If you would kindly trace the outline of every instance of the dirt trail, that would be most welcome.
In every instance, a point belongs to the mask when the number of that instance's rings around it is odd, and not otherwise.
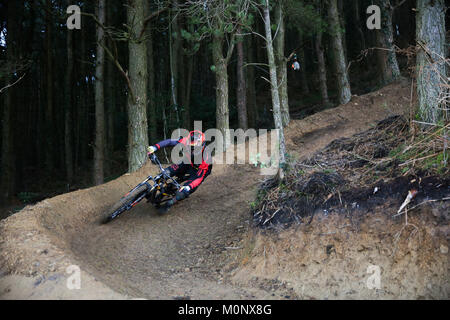
[[[216,165],[207,180],[190,199],[175,206],[167,215],[161,216],[148,204],[142,203],[109,225],[100,226],[94,223],[101,211],[108,207],[127,191],[155,169],[148,165],[135,173],[123,176],[104,185],[58,196],[25,208],[20,212],[0,222],[0,268],[4,273],[0,278],[0,298],[8,299],[21,298],[27,299],[68,298],[74,299],[93,298],[147,298],[240,299],[297,298],[293,290],[282,286],[268,289],[261,285],[245,284],[234,284],[228,281],[225,267],[240,241],[250,227],[249,202],[253,201],[257,186],[263,178],[258,170],[249,165]],[[288,151],[298,157],[308,156],[335,139],[368,129],[373,124],[393,114],[404,114],[409,104],[409,85],[404,81],[365,96],[355,97],[346,105],[319,113],[300,121],[293,121],[286,133]],[[65,272],[67,265],[79,265],[82,271],[82,289],[69,291],[65,286],[67,276]]]

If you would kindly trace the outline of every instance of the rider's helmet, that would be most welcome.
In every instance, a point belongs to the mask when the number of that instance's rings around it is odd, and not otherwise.
[[[202,132],[198,130],[195,130],[190,132],[187,140],[187,143],[191,150],[191,154],[196,155],[202,153],[203,149],[205,145],[205,136]]]
[[[193,131],[192,130],[189,134],[188,141],[189,146],[202,146],[205,141],[205,139],[204,135],[201,131],[197,130]]]

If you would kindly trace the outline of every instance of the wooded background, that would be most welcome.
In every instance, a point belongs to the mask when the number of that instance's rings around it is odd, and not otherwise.
[[[417,116],[424,121],[435,122],[445,120],[446,112],[437,102],[441,93],[437,84],[446,71],[443,61],[449,54],[445,25],[445,0],[316,0],[251,1],[247,0],[164,0],[92,1],[48,0],[12,1],[0,2],[0,39],[1,195],[2,201],[34,194],[63,192],[108,181],[127,171],[136,171],[146,160],[146,147],[170,136],[175,128],[192,129],[194,120],[203,121],[203,128],[284,128],[292,118],[300,118],[350,100],[352,94],[365,94],[404,76],[417,78],[418,105]],[[381,29],[369,30],[366,25],[368,6],[376,4],[381,10]],[[68,30],[66,8],[77,4],[81,10],[81,29]],[[295,59],[300,63],[300,71],[290,68]]]

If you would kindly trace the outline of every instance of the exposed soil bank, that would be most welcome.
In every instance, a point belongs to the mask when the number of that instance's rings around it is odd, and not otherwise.
[[[230,278],[233,283],[243,284],[256,283],[262,281],[280,283],[294,291],[296,298],[308,299],[448,299],[450,292],[450,268],[448,251],[450,236],[450,183],[449,168],[434,160],[423,165],[414,166],[411,161],[398,161],[397,154],[403,155],[403,141],[410,141],[408,122],[400,117],[390,117],[380,122],[373,128],[350,137],[337,139],[307,159],[293,162],[281,185],[268,180],[263,184],[253,209],[254,221],[259,229],[240,244],[245,249],[237,255],[234,262],[229,267],[233,274]],[[413,192],[414,196],[405,210],[400,208],[409,192]]]
[[[448,224],[443,226],[442,221],[449,212],[449,206],[438,207],[424,206],[419,210],[409,213],[406,227],[404,217],[392,219],[389,206],[367,213],[350,215],[334,214],[325,215],[321,213],[317,214],[311,224],[302,224],[277,233],[264,231],[258,231],[240,244],[246,248],[230,267],[233,271],[231,282],[242,285],[262,281],[276,281],[293,289],[299,299],[448,299],[450,294],[449,273],[450,266],[448,253],[450,230]],[[380,276],[379,288],[373,286],[373,277],[377,268]]]

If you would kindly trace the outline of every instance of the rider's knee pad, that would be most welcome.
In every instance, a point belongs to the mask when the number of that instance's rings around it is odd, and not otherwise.
[[[185,199],[187,196],[188,198],[189,193],[184,191],[180,192],[178,191],[176,194],[176,200],[179,201]]]

